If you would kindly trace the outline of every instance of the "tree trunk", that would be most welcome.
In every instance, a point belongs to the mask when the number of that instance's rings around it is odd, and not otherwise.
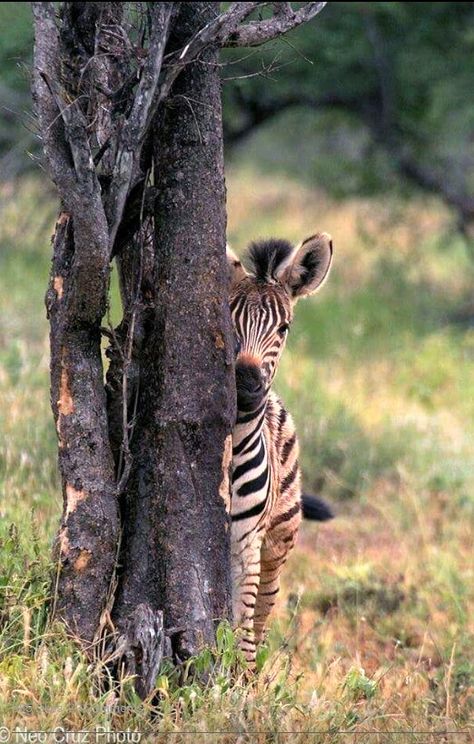
[[[46,299],[51,329],[51,392],[64,496],[63,517],[57,540],[58,569],[55,596],[56,611],[87,649],[105,627],[116,630],[111,646],[129,674],[137,675],[137,691],[143,696],[151,692],[163,654],[172,654],[177,661],[196,654],[204,643],[213,643],[216,622],[231,615],[229,489],[231,434],[235,418],[234,343],[227,293],[225,194],[218,47],[227,44],[260,44],[317,15],[324,3],[310,3],[290,14],[285,4],[274,4],[273,18],[244,23],[260,3],[233,3],[221,14],[217,2],[127,4],[112,2],[34,2],[35,42],[33,90],[46,163],[63,205],[54,239],[52,275]],[[110,262],[116,256],[124,311],[120,328],[106,332],[111,340],[106,387],[101,352],[102,325],[108,301]],[[113,602],[113,624],[107,611]]]
[[[58,437],[58,455],[63,491],[63,510],[61,526],[54,546],[58,567],[54,601],[57,614],[64,620],[69,630],[89,648],[99,628],[101,613],[106,603],[115,565],[119,532],[119,519],[114,471],[106,411],[101,350],[101,322],[106,309],[110,266],[109,232],[96,173],[91,170],[86,148],[81,149],[83,133],[71,119],[69,132],[62,124],[51,90],[62,96],[62,86],[77,93],[78,77],[74,75],[78,65],[85,64],[94,53],[94,45],[99,36],[100,23],[109,24],[115,11],[117,21],[122,11],[110,3],[66,3],[62,9],[60,32],[56,26],[54,10],[48,2],[33,6],[36,24],[34,93],[48,162],[65,206],[59,217],[54,240],[51,277],[46,302],[50,323],[51,369],[51,401]],[[59,65],[62,57],[76,61],[66,71]],[[75,139],[74,148],[69,146],[69,137]],[[91,98],[90,111],[97,104]],[[77,171],[72,174],[72,161]]]
[[[94,272],[88,273],[88,280],[82,267],[77,267],[76,251],[81,250],[81,243],[75,240],[74,221],[67,212],[62,212],[57,223],[50,286],[46,299],[51,328],[51,401],[58,437],[58,456],[63,489],[63,516],[56,543],[56,556],[59,563],[56,602],[56,610],[72,632],[88,645],[93,639],[99,626],[101,611],[104,607],[115,562],[119,525],[113,462],[108,433],[102,367],[100,322],[105,309],[105,289],[107,285],[107,274],[99,281]],[[96,295],[99,302],[95,313],[84,312],[84,308],[92,309]],[[95,237],[100,240],[100,229]]]
[[[173,94],[155,125],[155,176],[158,194],[155,216],[156,276],[156,307],[146,327],[139,386],[138,415],[132,439],[133,469],[126,500],[121,581],[115,611],[116,624],[130,634],[130,618],[139,603],[146,603],[154,610],[163,611],[165,628],[171,635],[174,655],[181,660],[197,652],[204,642],[213,642],[216,620],[230,616],[231,599],[227,468],[222,456],[228,449],[235,415],[232,330],[227,298],[225,247],[225,198],[220,91],[216,49],[210,47],[197,62],[188,66],[174,85]],[[218,3],[183,3],[171,43],[176,48],[182,47],[188,38],[218,13]]]

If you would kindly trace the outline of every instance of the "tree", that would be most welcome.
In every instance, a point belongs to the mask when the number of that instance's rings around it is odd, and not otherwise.
[[[54,3],[33,3],[35,34],[33,91],[46,164],[62,203],[53,243],[52,271],[46,301],[51,331],[51,401],[57,432],[64,505],[57,541],[56,613],[92,654],[107,641],[110,656],[137,676],[140,695],[151,690],[164,650],[178,660],[194,654],[203,643],[212,643],[216,621],[230,616],[229,524],[228,520],[230,439],[235,414],[232,328],[227,302],[227,272],[225,258],[225,199],[218,52],[220,46],[254,46],[274,38],[317,15],[325,3],[306,3],[294,11],[289,3],[274,3],[267,19],[248,20],[262,3],[232,3],[224,13],[215,2],[165,3],[65,2],[56,14]],[[104,328],[112,258],[117,264],[124,317],[117,328]],[[109,367],[105,386],[101,346],[104,333],[108,340]]]

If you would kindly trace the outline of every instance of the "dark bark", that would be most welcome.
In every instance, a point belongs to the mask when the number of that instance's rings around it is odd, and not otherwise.
[[[121,632],[131,634],[130,619],[139,601],[164,614],[165,627],[172,638],[174,656],[181,659],[196,653],[204,642],[213,642],[216,621],[230,615],[230,581],[229,526],[226,508],[227,486],[223,472],[223,453],[235,419],[231,319],[228,311],[225,253],[225,206],[220,95],[216,48],[208,48],[198,64],[190,65],[180,76],[155,129],[155,175],[159,186],[156,211],[156,307],[148,324],[140,370],[140,388],[137,419],[132,444],[134,460],[124,519],[125,529],[121,564],[124,568],[114,615]],[[217,3],[183,3],[172,43],[177,47],[217,14]]]
[[[93,322],[84,320],[75,308],[80,307],[74,267],[78,245],[75,241],[73,219],[64,211],[59,217],[54,242],[51,280],[46,299],[51,328],[51,401],[58,437],[58,456],[63,489],[64,506],[61,526],[56,543],[56,553],[59,564],[56,601],[56,611],[71,631],[87,645],[92,641],[99,626],[101,612],[105,604],[114,567],[119,524],[112,456],[108,435],[100,344],[100,312]],[[95,275],[89,274],[89,284],[83,275],[79,286],[87,293],[81,297],[83,302],[98,292]]]
[[[128,675],[132,675],[136,677],[135,687],[138,694],[144,699],[152,690],[163,658],[171,655],[169,640],[164,628],[162,611],[153,611],[149,605],[142,603],[132,610],[127,620],[124,624],[123,634],[118,637],[113,658],[119,662],[120,672]]]
[[[139,695],[150,693],[164,653],[180,660],[198,652],[203,643],[213,643],[216,623],[231,614],[229,495],[231,432],[235,416],[232,325],[227,300],[227,268],[225,254],[225,199],[218,47],[246,39],[258,44],[316,15],[322,3],[309,3],[295,12],[288,3],[273,4],[274,18],[242,25],[259,3],[234,3],[222,14],[216,2],[144,3],[139,46],[129,35],[128,3],[61,3],[57,16],[53,2],[33,3],[35,27],[34,96],[47,166],[63,205],[54,240],[52,275],[46,299],[51,329],[51,399],[58,435],[59,462],[65,503],[57,543],[58,569],[55,600],[56,612],[88,649],[104,628],[112,628],[108,611],[112,606],[116,632],[108,648],[117,664],[136,676]],[[108,300],[110,261],[117,258],[124,317],[117,330],[108,329],[110,365],[104,387],[100,337]],[[119,572],[115,562],[120,547]]]
[[[34,4],[36,29],[35,42],[34,92],[47,162],[66,209],[59,216],[54,242],[51,279],[46,299],[51,331],[51,402],[58,435],[58,453],[64,502],[61,526],[56,543],[59,570],[55,590],[55,608],[69,629],[88,646],[99,628],[101,612],[106,602],[115,561],[119,524],[113,465],[108,433],[102,365],[100,324],[105,311],[109,276],[109,236],[97,178],[89,163],[89,143],[86,138],[84,113],[75,103],[65,112],[60,109],[63,83],[59,62],[67,41],[56,27],[54,9],[50,3]]]
[[[137,407],[141,357],[145,336],[145,320],[155,305],[155,284],[154,265],[155,257],[152,215],[148,204],[143,215],[140,211],[134,216],[132,200],[127,229],[131,235],[116,257],[123,311],[123,319],[115,331],[109,333],[110,343],[106,353],[110,361],[107,377],[106,389],[110,439],[115,462],[118,496],[122,496],[126,486],[131,464],[130,442],[133,434],[136,411]]]
[[[221,41],[224,46],[235,47],[246,47],[257,46],[282,36],[300,25],[309,21],[325,8],[326,2],[305,2],[298,10],[294,10],[291,3],[283,3],[272,3],[273,9],[273,15],[267,19],[240,24]],[[236,3],[235,5],[240,6],[253,5],[250,3]],[[228,13],[231,14],[231,8]]]

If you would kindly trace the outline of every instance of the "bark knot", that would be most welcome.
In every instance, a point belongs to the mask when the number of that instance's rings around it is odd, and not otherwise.
[[[74,569],[79,572],[85,569],[88,565],[90,561],[92,555],[91,551],[85,549],[81,549],[78,557],[74,562]]]
[[[225,343],[223,335],[220,331],[216,333],[215,342],[215,347],[218,349],[225,349]]]
[[[71,484],[66,484],[66,517],[67,517],[76,510],[78,503],[82,501],[87,497],[87,493],[83,491],[76,490]]]
[[[64,365],[61,372],[60,391],[60,396],[57,402],[60,415],[66,416],[72,414],[74,410],[74,405],[69,383],[68,373]]]
[[[63,296],[63,284],[64,282],[63,277],[58,275],[54,277],[53,283],[53,287],[56,293],[58,301],[59,300],[61,300]]]
[[[227,513],[230,514],[230,470],[232,462],[232,434],[230,434],[226,437],[222,463],[222,479],[219,488],[219,493],[224,502],[225,508]],[[225,526],[226,532],[228,528],[228,523]]]

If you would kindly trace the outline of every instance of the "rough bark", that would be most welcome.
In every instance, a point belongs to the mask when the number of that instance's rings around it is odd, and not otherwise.
[[[120,562],[125,568],[114,614],[119,627],[130,634],[130,619],[139,601],[164,614],[165,627],[172,638],[174,656],[181,659],[196,653],[204,642],[213,642],[216,621],[230,615],[229,521],[224,498],[219,494],[223,478],[222,455],[235,418],[231,319],[228,311],[225,254],[225,209],[220,92],[216,49],[210,46],[197,63],[190,66],[180,76],[155,129],[155,176],[159,185],[155,221],[157,303],[147,328],[141,367],[137,420],[132,445],[134,461],[126,502],[124,547]],[[218,3],[183,3],[172,42],[178,49],[196,30],[216,16]]]
[[[245,24],[240,23],[222,39],[222,45],[230,47],[246,47],[257,46],[282,36],[300,25],[309,21],[325,8],[326,2],[310,2],[302,3],[300,9],[294,10],[291,3],[281,3],[272,3],[273,15],[267,19],[249,22]],[[253,3],[233,3],[226,14],[231,17],[234,6],[249,6]],[[256,5],[264,5],[260,3]]]
[[[148,604],[142,603],[132,610],[127,620],[124,624],[123,633],[117,640],[113,659],[119,662],[119,674],[132,675],[136,677],[135,687],[138,694],[144,699],[153,689],[163,658],[171,656],[169,640],[164,628],[162,611],[153,611]]]
[[[144,217],[140,212],[135,216],[132,208],[127,227],[130,234],[116,258],[123,312],[122,320],[117,328],[109,333],[110,343],[106,353],[110,361],[107,373],[107,382],[106,389],[110,439],[115,462],[118,496],[122,497],[127,484],[132,458],[130,446],[138,402],[137,396],[138,392],[142,349],[145,341],[145,320],[154,307],[155,297],[154,264],[155,257],[154,246],[153,223],[148,204]]]
[[[218,48],[229,41],[260,43],[312,17],[323,3],[309,3],[295,12],[288,3],[273,3],[273,19],[241,25],[261,3],[232,3],[224,14],[215,2],[139,4],[136,16],[125,3],[60,3],[33,2],[35,29],[34,94],[46,163],[63,205],[54,240],[52,273],[46,300],[51,329],[51,401],[58,434],[59,461],[65,504],[57,541],[58,569],[54,607],[72,632],[88,647],[104,627],[113,628],[109,614],[117,587],[113,615],[116,633],[108,647],[119,667],[136,676],[139,695],[149,694],[164,653],[180,660],[198,652],[203,643],[213,643],[216,622],[230,616],[229,484],[230,436],[235,417],[232,326],[227,300],[227,268],[225,256],[225,195]],[[115,256],[118,264],[124,315],[118,330],[109,329],[111,362],[105,388],[100,341],[108,299],[110,262]],[[139,45],[130,29],[141,21]],[[119,573],[115,561],[120,546]]]
[[[58,454],[63,492],[63,515],[56,543],[56,552],[59,568],[55,590],[55,609],[70,629],[87,647],[95,636],[108,592],[114,565],[119,526],[112,456],[109,442],[103,382],[100,324],[106,305],[109,271],[109,236],[97,178],[89,163],[89,143],[85,140],[84,113],[74,104],[64,113],[59,99],[62,79],[59,63],[66,39],[58,33],[52,3],[38,3],[33,6],[36,27],[35,43],[34,93],[48,167],[60,193],[65,209],[60,215],[54,240],[51,278],[46,300],[50,324],[51,356],[51,401],[58,437]]]
[[[58,457],[63,489],[63,515],[56,543],[56,552],[59,565],[56,599],[56,611],[70,629],[87,647],[95,636],[107,595],[115,561],[119,524],[113,464],[108,434],[101,354],[100,313],[93,322],[85,322],[74,310],[80,303],[73,269],[78,245],[75,241],[73,219],[64,211],[59,218],[56,230],[50,286],[46,298],[51,330],[51,401],[58,437]],[[83,303],[97,291],[95,277],[91,274],[88,286],[85,277],[81,277],[81,286],[86,294],[81,296]]]

